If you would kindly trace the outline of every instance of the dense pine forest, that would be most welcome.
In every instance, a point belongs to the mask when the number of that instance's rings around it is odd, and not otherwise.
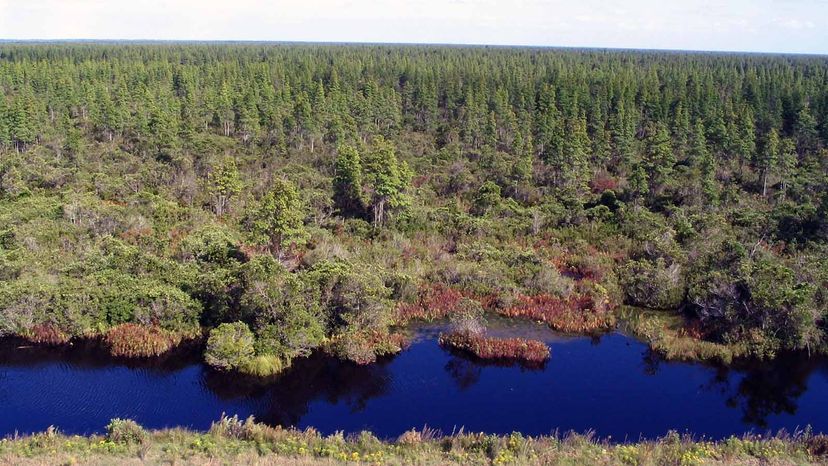
[[[563,332],[596,333],[620,327],[644,339],[668,358],[730,361],[734,358],[771,358],[786,351],[828,352],[828,60],[824,57],[478,47],[211,44],[1,44],[0,49],[0,335],[58,346],[78,339],[97,340],[115,356],[142,357],[160,354],[188,341],[205,341],[205,361],[216,368],[262,375],[278,373],[294,359],[319,349],[364,364],[406,345],[407,321],[449,318],[466,338],[491,316],[534,319]]]

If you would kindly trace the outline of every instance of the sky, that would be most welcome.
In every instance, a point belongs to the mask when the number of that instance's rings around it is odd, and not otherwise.
[[[0,39],[118,39],[141,40],[220,40],[424,43],[519,45],[804,53],[828,54],[828,0],[394,0],[45,0],[0,0]]]

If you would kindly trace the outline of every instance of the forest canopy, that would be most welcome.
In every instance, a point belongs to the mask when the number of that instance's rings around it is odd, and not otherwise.
[[[74,338],[101,338],[116,355],[143,357],[164,352],[185,340],[207,335],[206,357],[212,366],[258,374],[277,373],[294,359],[320,348],[364,364],[404,346],[403,326],[409,319],[450,317],[458,302],[475,301],[489,313],[540,320],[561,331],[587,333],[615,327],[624,304],[651,310],[632,319],[633,329],[665,353],[690,340],[694,350],[676,357],[704,358],[720,355],[771,357],[784,350],[826,351],[828,256],[828,61],[826,57],[482,47],[182,44],[0,44],[0,336],[18,336],[42,344],[62,344]]]

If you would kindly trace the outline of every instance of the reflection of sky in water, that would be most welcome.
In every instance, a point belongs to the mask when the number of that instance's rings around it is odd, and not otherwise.
[[[594,429],[598,435],[620,439],[659,436],[671,429],[714,437],[784,428],[791,430],[810,424],[818,431],[828,431],[828,368],[815,360],[791,358],[736,371],[695,364],[667,363],[650,354],[642,344],[616,333],[599,339],[561,337],[540,326],[491,322],[493,336],[527,335],[549,342],[553,356],[543,369],[485,364],[442,350],[433,339],[441,325],[426,328],[407,351],[372,366],[358,366],[319,356],[297,362],[292,370],[268,385],[209,372],[193,357],[171,357],[167,360],[129,367],[100,360],[81,350],[67,353],[37,349],[11,349],[0,354],[0,434],[41,430],[53,424],[66,433],[99,432],[112,417],[129,417],[152,429],[180,425],[204,430],[223,413],[254,416],[263,422],[317,428],[323,432],[371,430],[390,438],[412,427],[430,426],[447,433],[457,429],[505,433],[515,430],[534,435],[560,431]]]

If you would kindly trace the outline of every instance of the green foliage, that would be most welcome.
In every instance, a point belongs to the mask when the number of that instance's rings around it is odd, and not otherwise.
[[[482,433],[460,433],[444,435],[429,429],[407,431],[395,440],[381,440],[368,431],[346,437],[341,434],[323,436],[311,428],[303,431],[268,426],[249,418],[223,417],[212,424],[208,432],[194,432],[181,429],[149,431],[142,434],[140,442],[124,442],[98,436],[66,436],[50,429],[45,432],[7,439],[0,444],[0,453],[12,463],[75,463],[79,457],[84,463],[107,464],[128,462],[139,456],[143,462],[150,464],[219,462],[234,463],[246,462],[351,464],[362,463],[469,465],[514,464],[529,465],[554,464],[603,465],[698,464],[721,465],[770,463],[775,464],[820,464],[825,462],[827,437],[806,431],[793,436],[783,432],[775,436],[755,436],[731,437],[716,441],[694,440],[692,434],[669,433],[662,438],[636,442],[615,442],[572,433],[561,436],[526,437],[516,432],[501,436]],[[110,425],[125,425],[131,421],[113,420]]]
[[[213,203],[216,215],[222,216],[227,209],[231,198],[241,192],[243,185],[235,161],[231,159],[226,159],[222,164],[218,166],[210,173],[208,181],[209,185],[208,190],[213,198]]]
[[[373,141],[372,148],[364,164],[367,189],[370,194],[370,203],[373,213],[374,226],[382,226],[386,221],[386,211],[403,210],[411,202],[406,192],[412,175],[405,161],[400,162],[396,155],[396,150],[393,143],[380,136]]]
[[[106,434],[107,440],[115,443],[134,444],[140,444],[147,440],[148,434],[144,429],[133,420],[125,419],[112,419],[106,427]]]
[[[260,199],[247,221],[249,230],[255,241],[268,246],[272,254],[281,255],[285,247],[302,244],[306,239],[306,232],[304,228],[304,214],[298,191],[294,184],[285,180],[277,180],[271,190]]]
[[[338,153],[336,161],[334,183],[334,199],[337,206],[344,215],[360,215],[363,211],[364,207],[363,190],[363,170],[360,156],[356,149],[350,146],[344,145],[338,148]]]
[[[139,44],[1,44],[0,51],[0,333],[48,343],[110,335],[114,327],[152,351],[178,339],[231,322],[245,322],[251,341],[234,370],[269,375],[321,346],[360,362],[400,349],[395,327],[400,308],[458,295],[485,302],[487,311],[505,312],[519,303],[557,303],[582,298],[609,311],[623,302],[661,309],[666,318],[685,315],[690,319],[651,333],[651,344],[698,356],[772,355],[782,350],[828,351],[825,333],[828,311],[826,101],[827,66],[823,58],[614,51],[379,46]]]
[[[254,356],[254,336],[247,325],[241,322],[222,324],[210,331],[204,356],[206,363],[213,367],[223,370],[229,370],[240,369],[251,363]]]

